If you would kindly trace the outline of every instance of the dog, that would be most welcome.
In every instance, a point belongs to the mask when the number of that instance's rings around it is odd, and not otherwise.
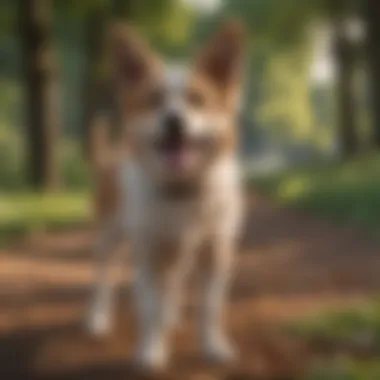
[[[170,358],[170,345],[168,336],[181,318],[181,302],[186,279],[196,263],[202,289],[199,310],[199,332],[200,346],[205,356],[220,363],[237,359],[237,349],[230,341],[225,331],[223,312],[233,272],[236,245],[243,218],[243,201],[237,153],[238,137],[237,118],[241,101],[244,61],[244,34],[242,25],[234,21],[225,24],[189,65],[165,64],[129,26],[121,25],[114,26],[110,34],[110,56],[117,81],[117,96],[123,115],[123,148],[109,160],[97,165],[95,181],[97,185],[96,199],[102,224],[99,246],[98,274],[87,325],[94,334],[104,334],[110,329],[112,317],[112,278],[106,274],[117,254],[112,253],[120,242],[128,240],[129,252],[135,274],[133,285],[140,328],[140,340],[136,355],[136,362],[146,369],[164,369]]]

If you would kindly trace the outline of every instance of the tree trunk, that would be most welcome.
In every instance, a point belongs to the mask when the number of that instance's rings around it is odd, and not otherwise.
[[[377,0],[366,0],[366,11],[365,15],[367,22],[368,44],[367,42],[369,65],[369,82],[371,97],[371,111],[373,123],[373,140],[377,149],[380,149],[380,21],[380,6]]]
[[[119,104],[117,82],[116,84],[114,78],[111,78],[110,89],[110,99],[112,103],[111,105],[110,114],[111,130],[113,139],[118,139],[122,138],[123,130],[123,119]],[[129,22],[132,20],[133,10],[133,6],[134,0],[112,0],[111,11],[111,22]]]
[[[99,116],[104,122],[104,116],[106,116],[109,122],[109,131],[114,139],[118,139],[121,133],[122,123],[118,105],[117,104],[115,83],[111,77],[107,78],[101,75],[101,65],[104,64],[105,53],[104,38],[106,31],[107,21],[125,21],[130,19],[132,0],[113,0],[111,4],[111,11],[109,16],[104,9],[95,9],[88,17],[86,28],[87,42],[87,77],[84,90],[86,102],[86,109],[84,119],[84,148],[86,156],[91,156],[94,152],[90,153],[91,145],[90,141],[92,134],[92,130],[98,123]]]
[[[19,2],[20,18],[20,28],[24,69],[26,85],[25,89],[27,113],[26,126],[27,148],[27,172],[32,188],[42,190],[50,190],[58,186],[59,172],[57,150],[57,142],[59,130],[60,115],[59,82],[57,67],[52,46],[52,29],[51,20],[52,5],[50,0],[25,0]]]
[[[96,9],[88,16],[85,27],[86,39],[86,69],[84,89],[84,99],[85,107],[83,123],[83,139],[84,151],[86,156],[91,156],[93,152],[90,151],[92,148],[91,142],[93,126],[98,116],[104,109],[106,86],[104,75],[101,75],[101,67],[104,62],[104,37],[106,22],[106,12],[102,9]]]
[[[356,108],[354,83],[355,71],[355,51],[352,43],[348,38],[343,23],[335,25],[335,55],[337,71],[337,86],[336,91],[337,99],[338,137],[343,157],[349,157],[357,153],[359,149],[359,144],[357,132],[357,115]]]

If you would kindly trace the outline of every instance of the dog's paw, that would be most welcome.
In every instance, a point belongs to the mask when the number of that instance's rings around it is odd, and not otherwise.
[[[103,337],[107,335],[111,332],[112,328],[111,318],[105,313],[95,312],[97,313],[90,313],[85,322],[86,331],[90,334],[95,337]]]
[[[167,348],[164,344],[160,343],[161,344],[151,344],[140,349],[135,356],[133,361],[135,365],[140,371],[147,372],[155,372],[164,370],[167,366],[169,357]]]
[[[232,364],[237,362],[239,356],[237,348],[224,336],[219,334],[212,337],[205,341],[203,348],[204,354],[207,360],[215,363],[226,364]]]

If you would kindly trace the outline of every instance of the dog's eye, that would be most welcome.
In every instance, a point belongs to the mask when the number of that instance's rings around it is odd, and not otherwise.
[[[199,91],[192,89],[188,91],[187,96],[187,100],[190,105],[196,108],[201,108],[205,105],[206,101],[204,94]]]
[[[147,94],[146,99],[146,103],[149,108],[157,108],[163,105],[165,97],[165,94],[163,90],[161,89],[155,89],[153,90]]]

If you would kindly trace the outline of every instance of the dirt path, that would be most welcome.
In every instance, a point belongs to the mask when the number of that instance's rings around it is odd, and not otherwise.
[[[193,310],[189,306],[184,328],[174,337],[176,347],[172,369],[160,378],[180,380],[195,379],[201,380],[222,379],[236,380],[251,379],[294,379],[295,373],[308,363],[309,355],[308,348],[286,336],[277,329],[283,321],[319,311],[364,302],[380,290],[380,243],[348,228],[340,228],[276,208],[261,200],[253,203],[246,235],[241,253],[239,273],[232,293],[229,312],[231,330],[241,348],[242,360],[237,368],[213,368],[200,361],[197,355],[192,323]],[[6,380],[60,379],[65,380],[114,380],[140,378],[132,372],[128,362],[135,340],[135,326],[127,282],[122,287],[114,332],[105,341],[94,341],[82,330],[82,321],[92,279],[91,232],[75,232],[55,234],[24,242],[11,249],[0,251],[0,378]]]

